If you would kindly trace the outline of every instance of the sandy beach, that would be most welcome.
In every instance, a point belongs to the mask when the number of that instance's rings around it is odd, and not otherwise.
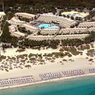
[[[87,56],[88,51],[93,50],[95,49],[95,45],[93,43],[93,48],[82,50],[78,50],[78,52],[82,52],[82,54],[78,53],[80,54],[74,55],[70,53],[72,52],[68,52],[72,55],[70,56],[67,55],[63,57],[57,56],[55,57],[54,53],[55,54],[60,53],[59,49],[55,49],[55,50],[48,48],[50,49],[44,49],[40,50],[34,49],[27,49],[21,52],[17,52],[18,48],[8,49],[5,50],[5,52],[3,51],[0,52],[1,56],[0,69],[0,89],[3,89],[17,87],[29,85],[41,83],[46,82],[50,82],[55,81],[68,79],[81,77],[86,76],[95,75],[95,57],[92,56],[92,52],[90,57],[88,54]],[[63,54],[67,52],[68,51],[62,51]],[[52,52],[54,54],[51,56]]]
[[[78,59],[77,59],[73,62],[64,62],[64,65],[56,63],[57,64],[49,64],[41,65],[37,66],[39,65],[32,66],[32,67],[28,69],[29,68],[21,69],[15,69],[9,72],[0,71],[0,82],[1,84],[2,80],[6,80],[5,81],[7,80],[5,79],[10,80],[10,78],[17,78],[21,77],[20,78],[25,76],[29,76],[32,75],[34,80],[32,82],[28,83],[24,83],[13,85],[8,85],[8,84],[4,86],[1,86],[0,84],[0,89],[3,89],[10,88],[23,86],[35,84],[46,82],[61,80],[74,78],[79,77],[93,75],[95,75],[95,64],[94,62],[91,66],[87,61],[85,58],[85,60],[82,58]],[[66,72],[66,71],[70,73],[67,73],[67,76],[63,76],[62,73],[62,72]],[[74,71],[72,74],[69,72],[75,70],[81,70],[77,72],[76,71],[74,76]],[[48,75],[44,76],[43,76],[43,80],[42,77],[40,75],[44,75],[46,74]],[[89,69],[93,69],[93,70],[91,73]],[[49,76],[49,73],[52,74],[54,75]],[[58,76],[59,72],[62,76]],[[54,76],[56,77],[53,77]]]

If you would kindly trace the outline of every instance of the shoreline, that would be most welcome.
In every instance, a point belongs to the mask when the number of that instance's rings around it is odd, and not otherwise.
[[[43,81],[39,81],[31,83],[22,84],[21,86],[21,84],[19,85],[9,86],[5,87],[1,87],[0,90],[12,89],[13,88],[27,87],[29,86],[42,84],[47,83],[55,82],[62,81],[66,81],[67,80],[81,78],[90,76],[88,77],[93,76],[95,76],[95,73],[89,73],[87,74],[79,75],[75,76],[65,77],[52,79]]]
[[[6,53],[1,54],[6,56],[5,60],[1,62],[2,64],[1,66],[5,67],[7,65],[8,69],[10,67],[12,67],[12,69],[8,71],[3,70],[1,71],[0,72],[0,90],[2,89],[6,89],[15,88],[24,87],[38,84],[54,82],[59,81],[63,81],[68,80],[75,79],[83,77],[91,76],[95,76],[95,60],[94,56],[93,58],[86,55],[87,51],[88,50],[83,51],[83,55],[79,55],[70,57],[66,56],[63,58],[58,58],[54,59],[54,63],[50,58],[43,57],[45,58],[41,59],[40,55],[36,61],[35,62],[36,57],[29,57],[32,58],[33,62],[30,62],[28,57],[22,58],[21,56],[17,56],[21,58],[17,59],[18,58],[14,59],[13,57],[14,60],[10,61],[10,59],[12,59],[12,56],[18,55],[18,54],[21,55],[19,52],[17,55],[16,50],[14,49],[13,55],[10,55],[11,50],[6,51]],[[31,52],[35,53],[36,54],[37,52],[40,53],[43,51],[38,52],[38,51],[30,50],[28,51],[22,53],[26,53],[27,52],[28,56]],[[53,50],[50,49],[50,51],[45,51],[42,53],[49,53]],[[25,61],[24,65],[22,61],[20,64],[20,62],[22,59]],[[43,62],[43,59],[45,63],[43,64],[38,64],[42,62]],[[28,66],[27,65],[32,67],[27,68],[23,66]],[[9,63],[8,61],[8,56],[9,57]],[[89,61],[89,60],[93,60],[94,61]],[[31,63],[35,63],[36,64],[31,64]],[[11,62],[13,63],[10,64],[10,62]],[[19,67],[21,66],[22,68]],[[26,59],[28,60],[25,60]]]

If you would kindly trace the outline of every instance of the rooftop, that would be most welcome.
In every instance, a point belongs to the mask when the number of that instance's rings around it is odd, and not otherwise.
[[[15,15],[24,17],[29,18],[34,18],[35,16],[36,15],[32,14],[21,12],[17,12],[19,13],[15,13]]]

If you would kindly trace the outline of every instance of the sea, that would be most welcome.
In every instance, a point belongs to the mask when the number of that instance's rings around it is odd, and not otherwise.
[[[0,95],[95,95],[95,76],[88,76],[90,77],[85,77],[72,79],[59,81],[47,83],[38,84],[30,86],[17,88],[8,89],[4,90],[0,90]]]

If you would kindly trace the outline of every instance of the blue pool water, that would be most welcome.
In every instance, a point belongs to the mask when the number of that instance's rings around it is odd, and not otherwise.
[[[50,26],[50,24],[41,24],[37,27],[42,28],[49,28]]]
[[[44,23],[46,24],[42,24],[38,25],[38,28],[45,29],[53,29],[58,28],[58,26],[51,24],[50,24]]]
[[[47,83],[36,85],[25,87],[19,88],[15,88],[6,90],[2,90],[0,91],[0,95],[95,95],[95,76],[93,77],[87,77],[79,79],[76,79],[63,81],[48,83]]]

